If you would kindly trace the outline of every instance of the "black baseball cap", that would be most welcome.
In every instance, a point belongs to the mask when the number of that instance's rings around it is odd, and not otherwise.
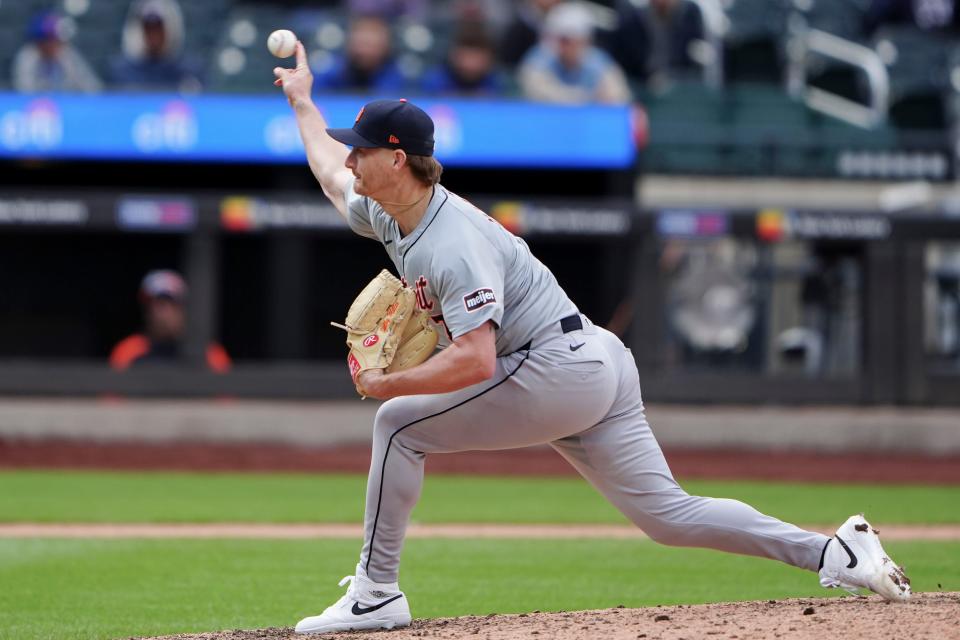
[[[432,156],[434,148],[434,123],[426,112],[404,99],[399,100],[380,100],[368,103],[359,112],[352,128],[327,128],[326,133],[336,140],[351,147],[401,149],[411,155]]]

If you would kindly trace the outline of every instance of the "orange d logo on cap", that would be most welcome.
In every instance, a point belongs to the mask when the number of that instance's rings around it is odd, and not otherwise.
[[[362,107],[361,108],[356,117],[354,124],[356,125],[360,120],[364,113],[365,107],[366,106]]]

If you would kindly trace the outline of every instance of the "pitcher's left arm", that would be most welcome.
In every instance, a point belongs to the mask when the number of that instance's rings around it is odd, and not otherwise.
[[[449,346],[418,366],[402,371],[387,373],[380,369],[373,369],[362,372],[357,379],[357,387],[366,396],[384,400],[399,396],[421,394],[437,394],[455,391],[489,379],[494,375],[496,364],[495,330],[492,321],[488,322],[454,339]]]

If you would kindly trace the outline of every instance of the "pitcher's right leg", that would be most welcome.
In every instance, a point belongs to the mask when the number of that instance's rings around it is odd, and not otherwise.
[[[623,513],[654,540],[666,545],[710,548],[728,552],[771,558],[799,567],[817,571],[828,536],[807,531],[764,514],[740,501],[688,495],[674,479],[653,434],[647,425],[641,407],[598,425],[589,431],[554,442],[552,446]]]
[[[761,513],[740,501],[688,495],[675,481],[657,441],[646,420],[640,390],[639,379],[633,357],[612,334],[606,333],[610,354],[620,350],[618,397],[609,415],[597,425],[586,431],[551,443],[570,463],[634,523],[656,541],[667,545],[711,548],[729,552],[771,558],[799,567],[816,571],[829,538],[819,533],[810,532]]]

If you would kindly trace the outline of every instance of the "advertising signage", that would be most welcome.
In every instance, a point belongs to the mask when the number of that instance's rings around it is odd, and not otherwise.
[[[304,153],[296,123],[283,95],[218,95],[186,97],[160,94],[127,94],[31,96],[0,92],[0,158],[84,159],[185,162],[304,163]],[[445,165],[463,167],[502,167],[627,169],[633,164],[636,152],[628,107],[595,105],[573,107],[509,101],[421,100],[416,102],[429,112],[436,125],[436,155]],[[323,97],[316,100],[331,126],[350,126],[367,97]]]

